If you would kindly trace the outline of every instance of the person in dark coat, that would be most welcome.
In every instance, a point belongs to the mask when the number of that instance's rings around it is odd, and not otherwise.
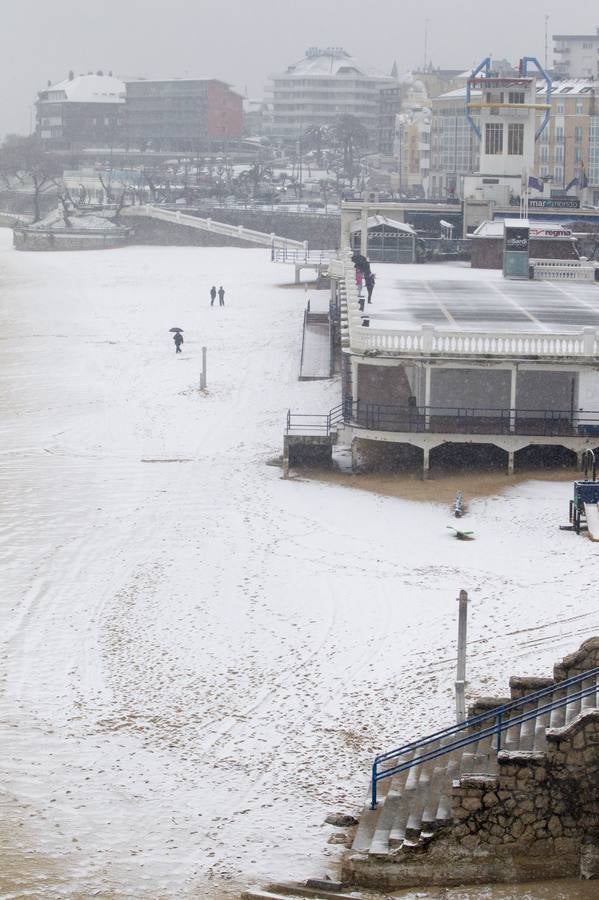
[[[183,336],[180,332],[176,332],[173,337],[176,347],[176,353],[181,353],[181,346],[183,342]]]
[[[216,287],[213,285],[210,290],[210,293],[211,301],[210,305],[213,306],[216,298],[217,292]]]
[[[374,287],[375,281],[375,275],[370,271],[365,277],[365,283],[367,291],[367,302],[370,303],[373,301],[371,299]]]
[[[225,303],[224,304],[225,291],[221,284],[218,291],[219,302],[219,306],[224,307]]]

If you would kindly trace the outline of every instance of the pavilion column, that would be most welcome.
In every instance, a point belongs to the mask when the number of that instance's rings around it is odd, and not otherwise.
[[[431,365],[425,364],[424,370],[425,374],[424,397],[425,419],[425,430],[429,430],[430,426],[430,412],[431,390]]]
[[[353,438],[351,444],[351,467],[354,474],[358,471],[359,466],[359,462],[358,447],[357,438]]]
[[[517,379],[518,371],[516,365],[512,365],[511,370],[510,393],[510,416],[509,429],[512,434],[516,431],[516,401]]]
[[[514,459],[515,455],[514,451],[507,451],[508,458],[507,471],[507,475],[514,475]]]
[[[368,208],[366,205],[362,208],[361,215],[361,222],[360,245],[360,254],[366,257],[368,253]]]
[[[427,447],[423,447],[423,458],[422,479],[424,480],[428,479],[429,475],[430,467],[430,449]]]

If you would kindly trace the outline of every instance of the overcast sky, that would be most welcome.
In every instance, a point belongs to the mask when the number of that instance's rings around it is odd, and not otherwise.
[[[268,76],[302,57],[309,46],[342,46],[360,61],[388,73],[395,59],[401,72],[423,64],[425,18],[428,22],[428,58],[435,66],[467,68],[487,55],[514,60],[525,54],[544,59],[545,14],[549,15],[549,65],[553,33],[594,33],[599,24],[599,10],[593,18],[593,3],[568,4],[560,0],[504,0],[492,3],[479,0],[257,0],[3,0],[0,27],[0,134],[29,131],[36,91],[65,77],[71,68],[76,74],[101,69],[122,76],[208,75],[221,78],[252,97],[262,96]]]

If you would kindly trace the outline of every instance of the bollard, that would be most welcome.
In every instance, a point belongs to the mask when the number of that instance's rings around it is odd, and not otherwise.
[[[456,720],[457,724],[464,722],[466,718],[465,700],[466,668],[467,613],[468,595],[465,590],[460,590],[458,601],[459,605],[458,632],[458,646],[457,669],[455,686],[456,702]]]
[[[202,369],[200,379],[200,390],[205,390],[207,385],[207,349],[204,345],[202,348]]]

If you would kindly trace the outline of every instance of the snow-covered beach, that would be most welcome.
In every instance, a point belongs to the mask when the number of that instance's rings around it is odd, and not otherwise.
[[[547,674],[553,662],[599,630],[594,571],[598,550],[592,543],[556,528],[566,515],[570,484],[535,480],[471,503],[478,524],[475,544],[451,539],[446,504],[413,502],[300,479],[282,480],[279,467],[267,464],[280,454],[286,409],[323,412],[339,401],[338,382],[297,382],[304,292],[279,287],[290,275],[262,250],[137,247],[94,253],[14,253],[8,230],[0,230],[1,550],[3,565],[0,724],[2,811],[0,827],[0,896],[221,897],[234,884],[321,875],[338,857],[323,820],[330,811],[357,812],[366,796],[371,755],[452,719],[457,593],[465,587],[471,596],[468,666],[470,693],[504,694],[510,673]],[[207,394],[198,392],[202,345],[209,347]],[[226,308],[209,307],[212,283],[226,288]],[[185,328],[183,354],[176,356],[168,329]]]

